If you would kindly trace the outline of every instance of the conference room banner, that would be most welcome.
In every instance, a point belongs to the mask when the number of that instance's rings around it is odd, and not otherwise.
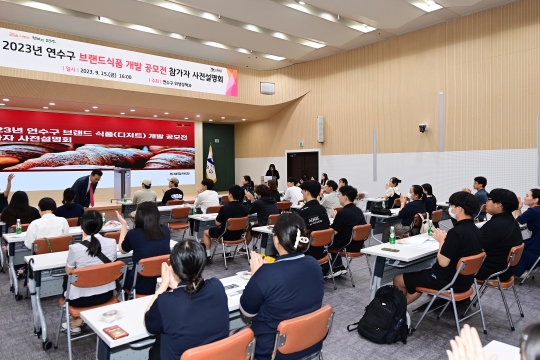
[[[135,170],[165,170],[169,173],[179,170],[178,174],[190,175],[195,168],[195,139],[194,123],[85,115],[68,114],[14,110],[0,110],[0,170],[5,172],[20,171],[83,170],[99,168],[106,170],[117,168],[129,168]]]
[[[42,35],[4,28],[0,28],[0,66],[13,68],[81,77],[107,80],[132,84],[146,85],[231,96],[238,96],[238,75],[237,70],[158,56]]]

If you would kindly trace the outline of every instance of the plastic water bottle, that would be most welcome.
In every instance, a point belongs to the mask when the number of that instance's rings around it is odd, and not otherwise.
[[[197,211],[195,207],[195,205],[192,210],[192,215],[197,215]]]
[[[16,224],[16,234],[21,234],[22,232],[21,222],[20,219],[17,219]]]
[[[432,237],[433,235],[433,225],[432,220],[429,220],[429,225],[427,233],[429,237]]]
[[[394,226],[391,226],[390,231],[389,243],[392,245],[395,245],[396,240],[395,239],[395,233]]]
[[[104,211],[102,214],[103,221],[103,225],[104,227],[106,223],[106,219]]]
[[[126,194],[124,194],[123,201],[125,204],[127,201],[127,199]]]
[[[386,201],[383,200],[382,203],[382,208],[385,209],[386,207]]]
[[[156,286],[155,292],[156,291],[157,293],[157,291],[160,287],[162,283],[162,277],[158,277],[157,279]]]

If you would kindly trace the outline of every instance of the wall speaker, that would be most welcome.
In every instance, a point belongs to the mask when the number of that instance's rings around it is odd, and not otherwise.
[[[274,95],[275,93],[275,83],[261,82],[260,85],[260,92],[261,94],[270,95]]]
[[[319,143],[323,143],[324,141],[324,118],[323,116],[319,116],[318,115],[317,120],[318,138],[319,139],[317,139]]]

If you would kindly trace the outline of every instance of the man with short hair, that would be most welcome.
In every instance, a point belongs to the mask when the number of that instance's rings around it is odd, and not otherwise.
[[[82,206],[86,209],[91,206],[93,207],[95,202],[94,199],[94,195],[98,184],[103,174],[101,170],[97,169],[91,172],[90,176],[84,176],[76,180],[72,187],[76,194],[74,202]]]
[[[346,247],[347,251],[358,252],[364,247],[364,241],[351,241],[353,227],[366,224],[365,218],[361,209],[355,206],[354,202],[358,195],[357,189],[351,186],[342,186],[339,190],[339,199],[340,205],[344,207],[341,211],[334,213],[334,221],[331,226],[334,230],[334,237],[331,249],[340,250]],[[339,276],[347,273],[348,269],[344,267],[341,256],[337,253],[333,265],[333,272],[334,276]]]
[[[204,179],[201,183],[202,187],[198,191],[198,195],[194,203],[195,209],[200,207],[201,211],[205,214],[209,206],[219,206],[219,197],[217,193],[213,190],[214,182],[210,179]]]
[[[44,238],[68,235],[69,233],[69,225],[66,219],[62,217],[58,217],[54,215],[57,207],[53,198],[45,197],[39,201],[38,206],[41,218],[35,220],[30,223],[26,232],[24,243],[28,249],[32,250],[34,241],[38,238]]]
[[[486,280],[490,275],[503,270],[507,267],[508,257],[511,248],[522,244],[523,240],[520,227],[513,215],[513,211],[517,209],[519,205],[516,194],[510,190],[498,188],[489,192],[486,206],[487,213],[492,215],[491,219],[484,224],[480,230],[482,235],[481,246],[486,253],[486,257],[476,277],[478,280]],[[505,281],[515,274],[515,267],[511,267],[499,277],[501,281]]]
[[[302,192],[300,188],[296,186],[297,182],[298,182],[296,178],[290,176],[287,180],[287,189],[284,196],[283,201],[289,201],[294,205],[298,205],[300,201],[302,201],[303,197]]]
[[[183,195],[184,197],[183,191],[178,188],[179,182],[178,178],[174,177],[173,177],[166,179],[170,182],[168,184],[169,188],[166,192],[163,188],[162,190],[164,194],[162,200],[162,204],[167,206],[167,202],[173,200],[183,200]]]
[[[338,192],[336,191],[338,188],[338,184],[332,180],[328,180],[324,188],[325,195],[320,202],[321,205],[326,208],[329,217],[333,217],[333,209],[340,206],[340,201]]]
[[[485,221],[485,213],[480,212],[481,206],[487,203],[488,198],[488,194],[485,188],[487,185],[487,178],[480,176],[474,178],[473,188],[477,192],[474,194],[478,200],[479,204],[479,207],[476,212],[473,216],[473,220],[478,213],[480,213],[476,219],[479,221]],[[462,190],[471,193],[471,189],[465,188]]]
[[[134,195],[132,200],[134,204],[138,204],[144,202],[155,202],[157,198],[157,195],[154,190],[151,190],[151,187],[152,183],[151,179],[145,179],[141,180],[141,185],[142,189],[136,191]]]
[[[223,233],[223,240],[236,240],[240,238],[242,234],[243,230],[235,231],[226,231],[226,224],[229,218],[239,218],[248,216],[248,211],[247,207],[243,205],[242,201],[244,197],[244,192],[239,185],[234,185],[229,188],[229,203],[221,207],[215,221],[216,227],[204,230],[203,242],[206,248],[207,260],[209,264],[213,261],[210,254],[211,244],[211,238],[217,239]],[[227,245],[225,257],[230,257],[230,247]]]

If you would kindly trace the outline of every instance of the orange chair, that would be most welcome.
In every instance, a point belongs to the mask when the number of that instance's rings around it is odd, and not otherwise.
[[[218,213],[222,206],[220,205],[216,206],[211,206],[207,207],[206,215],[207,214]]]
[[[119,231],[115,232],[106,232],[104,236],[104,237],[108,238],[115,239],[115,240],[117,244],[119,243],[120,235],[121,232]]]
[[[271,214],[273,215],[269,215],[267,226],[271,226],[275,225],[276,222],[280,215],[281,214]]]
[[[66,293],[66,299],[60,298],[60,304],[62,305],[61,314],[58,325],[58,329],[55,346],[55,350],[58,345],[62,322],[65,316],[68,327],[67,335],[69,359],[72,360],[71,333],[69,330],[69,316],[80,317],[80,312],[120,302],[114,294],[110,300],[103,304],[89,307],[74,307],[69,305],[69,295],[72,284],[80,288],[88,288],[106,285],[121,278],[121,284],[123,288],[127,267],[123,261],[117,261],[109,263],[85,267],[81,268],[77,268],[69,275]],[[78,339],[93,335],[93,333],[81,335],[76,338]]]
[[[292,319],[281,321],[278,326],[272,359],[274,359],[278,351],[285,355],[295,353],[309,348],[324,340],[327,335],[330,331],[332,326],[334,313],[331,306],[325,305],[320,309],[308,314],[297,317]]]
[[[35,240],[33,244],[33,253],[36,255],[64,251],[69,251],[69,245],[73,242],[73,237],[70,235],[65,235],[63,236],[54,237],[46,238],[40,238]]]
[[[183,205],[184,204],[184,200],[171,200],[166,203],[167,207],[168,206]]]
[[[239,244],[244,244],[245,248],[247,249],[246,233],[249,226],[249,221],[247,216],[240,218],[228,218],[226,225],[225,230],[217,239],[213,238],[216,243],[222,245],[223,256],[225,263],[225,269],[228,270],[227,262],[227,258],[225,248],[225,246],[236,246],[232,257],[233,259],[235,255]],[[223,237],[226,231],[242,231],[242,234],[240,238],[235,240],[224,240]],[[213,259],[215,253],[217,248],[216,244],[211,258]],[[249,262],[249,251],[246,251],[245,255],[246,255]]]
[[[221,198],[221,204],[223,205],[229,203],[230,203],[230,199],[229,199],[228,195],[223,195]]]
[[[290,210],[292,203],[288,201],[279,201],[281,202],[277,202],[277,206],[280,213],[282,212],[286,212],[290,211]]]
[[[26,232],[29,225],[30,224],[21,224],[21,226],[22,232]],[[16,225],[12,225],[11,228],[12,232],[16,232]]]
[[[365,198],[365,194],[363,193],[358,193],[357,199],[359,200],[363,200]]]
[[[167,223],[170,230],[184,230],[183,234],[182,239],[184,238],[186,232],[189,228],[189,223],[187,220],[191,210],[189,207],[181,207],[177,208],[173,208],[171,211],[169,222]],[[174,218],[178,221],[173,221]],[[186,221],[181,221],[184,220]]]
[[[393,208],[400,208],[401,206],[401,202],[400,198],[396,198],[394,201]]]
[[[467,291],[459,293],[454,292],[453,287],[456,280],[459,275],[476,275],[485,259],[486,252],[479,253],[481,254],[460,258],[456,267],[457,270],[451,282],[441,290],[432,289],[421,287],[416,288],[416,292],[432,294],[432,298],[428,306],[425,310],[420,319],[412,331],[416,331],[416,330],[431,307],[435,299],[440,298],[448,301],[441,311],[437,318],[440,318],[450,303],[452,303],[456,325],[458,332],[458,336],[460,333],[460,322],[465,320],[478,313],[480,313],[484,331],[484,334],[487,334],[481,302],[479,297],[477,301],[479,308],[479,310],[461,319],[458,318],[457,310],[455,301],[460,301],[468,299],[474,294],[479,294],[478,286],[476,281],[473,282],[474,292],[472,287],[467,290]]]
[[[337,207],[333,208],[334,212],[335,210],[336,212],[337,213],[343,209],[343,207],[339,206],[341,207]]]
[[[195,200],[185,200],[184,199],[185,203],[190,204],[194,204]]]
[[[69,221],[68,222],[69,227],[75,227],[79,225],[79,218],[69,218],[65,220]]]
[[[281,214],[271,214],[273,215],[269,215],[267,226],[272,226],[276,223],[277,219],[280,215]],[[258,242],[261,238],[263,234],[258,232],[253,232],[252,230],[252,235],[255,240],[252,245],[254,249],[258,245],[257,240]]]
[[[317,259],[318,263],[321,265],[328,263],[330,268],[329,270],[334,286],[335,291],[337,288],[333,274],[331,256],[328,250],[329,246],[331,245],[333,240],[334,231],[331,227],[330,229],[315,231],[311,232],[311,237],[313,240],[310,246],[313,247],[324,247],[325,256],[321,259]]]
[[[518,295],[515,286],[515,277],[513,276],[505,281],[501,281],[499,276],[507,271],[512,266],[516,266],[519,262],[523,253],[524,247],[524,242],[523,244],[511,248],[507,259],[507,267],[503,270],[491,275],[485,280],[477,280],[477,284],[481,284],[479,292],[481,298],[488,287],[499,289],[502,297],[505,308],[512,331],[516,331],[515,330],[507,302],[503,290],[506,290],[512,288],[520,313],[521,317],[524,317],[524,315]],[[476,295],[475,297],[464,313],[465,315],[473,303],[474,305],[476,301]]]
[[[135,268],[135,273],[132,288],[128,290],[126,288],[126,293],[130,294],[130,299],[139,298],[154,294],[137,294],[136,291],[137,276],[152,277],[156,277],[161,276],[161,271],[162,263],[167,262],[170,266],[170,254],[166,254],[168,255],[164,255],[143,259],[141,259],[138,263]]]
[[[350,264],[353,258],[357,258],[366,255],[360,251],[356,252],[347,251],[347,247],[354,241],[363,242],[369,238],[371,229],[371,224],[366,224],[364,225],[358,225],[353,227],[351,239],[348,244],[339,249],[329,249],[329,252],[333,254],[338,254],[341,256],[345,256],[347,265],[347,268],[350,278],[353,288],[355,285],[351,269]],[[371,278],[372,272],[369,261],[368,257],[366,256],[366,260],[370,275]]]
[[[253,331],[249,328],[246,328],[229,337],[215,342],[190,349],[184,352],[180,359],[181,360],[205,360],[209,359],[232,360],[252,360],[255,352],[255,346],[256,342]]]
[[[441,209],[433,211],[431,217],[432,223],[438,223],[440,222],[442,218],[443,211],[444,210]]]

